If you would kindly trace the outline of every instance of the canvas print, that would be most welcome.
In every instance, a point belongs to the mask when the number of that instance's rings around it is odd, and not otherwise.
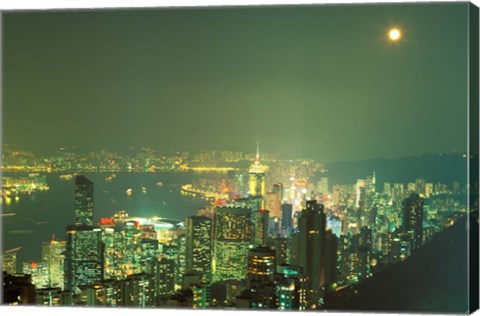
[[[2,305],[16,305],[129,308],[309,311],[411,312],[468,314],[478,308],[478,8],[469,2],[433,3],[325,4],[312,5],[2,11],[2,97],[1,232]]]

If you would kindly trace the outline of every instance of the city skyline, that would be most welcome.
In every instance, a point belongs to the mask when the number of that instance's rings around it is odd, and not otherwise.
[[[467,118],[466,79],[467,55],[465,14],[468,3],[420,4],[386,4],[278,7],[155,9],[35,12],[9,12],[4,14],[4,141],[39,150],[75,145],[86,150],[111,149],[144,146],[183,150],[218,149],[249,151],[252,143],[270,144],[270,150],[287,157],[306,156],[324,161],[357,160],[382,157],[395,158],[429,152],[466,151],[466,130],[462,125]],[[390,42],[387,34],[392,27],[397,27],[403,32],[400,41]],[[448,122],[448,128],[439,128],[439,123]]]

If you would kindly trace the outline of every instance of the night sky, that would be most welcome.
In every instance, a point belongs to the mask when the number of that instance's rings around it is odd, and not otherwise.
[[[263,151],[275,152],[284,157],[308,157],[326,161],[366,159],[379,157],[396,158],[430,152],[466,151],[467,83],[467,3],[314,6],[282,7],[105,10],[5,13],[3,17],[3,142],[32,150],[45,150],[67,145],[77,145],[81,150],[118,149],[147,146],[159,149],[197,150],[202,149],[239,150],[253,152],[259,140]],[[403,38],[394,44],[387,37],[388,30],[395,26],[403,32]]]

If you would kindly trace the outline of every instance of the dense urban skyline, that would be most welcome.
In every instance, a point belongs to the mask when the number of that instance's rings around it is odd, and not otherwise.
[[[356,160],[380,157],[395,158],[429,152],[466,151],[467,29],[467,3],[413,4],[227,8],[103,10],[4,13],[4,71],[3,136],[5,142],[40,150],[73,144],[86,150],[125,148],[131,146],[147,146],[190,150],[219,149],[251,151],[251,144],[258,141],[269,146],[266,150],[286,156],[313,157],[323,161]],[[388,40],[387,33],[392,26],[402,30],[402,39],[394,44]]]

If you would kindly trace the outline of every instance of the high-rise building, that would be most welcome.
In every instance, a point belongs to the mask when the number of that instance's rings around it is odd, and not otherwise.
[[[306,296],[307,289],[306,288],[306,278],[303,273],[303,269],[301,267],[284,264],[277,266],[278,280],[276,286],[276,295],[277,303],[276,305],[279,310],[305,310],[307,305]]]
[[[249,196],[265,196],[266,191],[265,190],[266,185],[265,180],[266,173],[268,172],[268,167],[261,164],[260,159],[259,149],[259,145],[257,142],[257,150],[256,157],[254,163],[250,167],[248,172],[249,176]]]
[[[181,287],[183,283],[183,277],[186,273],[186,237],[185,233],[181,233],[181,234],[177,236],[174,246],[175,246],[176,260],[175,265],[176,263],[175,270],[175,283],[177,287]]]
[[[122,281],[110,279],[110,280],[97,281],[87,288],[86,292],[87,298],[87,306],[98,307],[118,307],[123,306],[122,295]]]
[[[269,211],[265,210],[259,210],[256,212],[255,221],[255,233],[254,240],[255,244],[262,246],[266,245],[269,229]]]
[[[265,201],[266,207],[270,212],[270,216],[273,217],[281,218],[281,205],[283,198],[283,184],[281,183],[275,183],[273,186],[272,191],[268,192],[265,197]]]
[[[214,257],[212,265],[213,271],[213,281],[240,280],[247,278],[247,259],[249,246],[251,243],[251,210],[247,208],[233,207],[216,207],[214,214]]]
[[[49,287],[54,288],[60,287],[59,288],[63,289],[64,285],[64,264],[65,254],[64,254],[66,247],[65,241],[60,241],[56,240],[54,235],[51,240],[47,242],[43,242],[42,247],[42,260],[48,264],[49,273]]]
[[[327,177],[323,177],[319,179],[321,180],[317,182],[317,188],[318,193],[323,194],[328,194],[329,192],[329,184],[328,179]]]
[[[314,199],[306,202],[306,209],[299,213],[298,224],[298,228],[299,232],[295,234],[295,256],[294,264],[300,266],[304,269],[304,273],[307,279],[308,291],[307,296],[310,307],[318,306],[319,299],[321,298],[321,288],[326,285],[326,271],[325,240],[326,218],[322,205],[318,204]]]
[[[423,200],[418,194],[413,192],[410,196],[403,201],[403,232],[408,235],[412,245],[412,250],[417,248],[421,246],[423,242]]]
[[[273,276],[276,270],[275,250],[273,250],[267,247],[258,247],[248,250],[248,274],[250,282],[256,282],[260,284],[265,284],[269,282],[273,281]]]
[[[94,202],[93,197],[94,187],[92,182],[84,176],[77,176],[75,182],[75,224],[67,227],[67,235],[65,249],[64,272],[64,290],[74,293],[79,289],[85,289],[96,281],[103,279],[103,259],[104,257],[103,252],[102,233],[101,229],[93,226],[93,208]]]
[[[44,261],[38,262],[23,262],[22,266],[22,270],[24,274],[31,275],[32,284],[34,284],[36,288],[48,288],[50,279],[49,268],[48,262]]]
[[[122,291],[123,297],[122,296],[123,306],[128,307],[153,307],[155,302],[154,276],[143,273],[137,274],[129,275],[126,279],[122,281]]]
[[[167,297],[174,294],[175,290],[175,282],[174,277],[175,261],[171,259],[164,258],[157,262],[157,266],[156,271],[155,281],[156,297]]]
[[[137,256],[138,258],[137,263],[139,270],[143,273],[151,274],[155,274],[155,267],[157,259],[157,256],[159,252],[159,245],[157,240],[149,238],[144,237],[140,239],[139,244],[137,250]]]
[[[433,183],[425,183],[425,197],[430,197],[433,193]]]
[[[210,288],[207,284],[203,283],[197,283],[191,285],[191,289],[193,293],[193,306],[191,306],[195,309],[204,309],[209,307],[210,305]]]
[[[425,195],[425,180],[420,178],[418,179],[417,179],[415,183],[416,191],[421,197]]]
[[[283,264],[284,264],[289,261],[289,250],[288,243],[289,239],[280,237],[276,237],[272,238],[268,238],[267,242],[267,246],[271,248],[271,249],[275,251],[276,265],[277,266]]]
[[[17,257],[16,252],[7,252],[2,255],[1,259],[2,265],[2,271],[4,271],[12,275],[16,274],[17,270],[16,266],[17,262]]]
[[[383,193],[387,195],[390,195],[391,193],[392,188],[391,187],[391,183],[387,182],[384,183],[384,188]]]
[[[283,234],[288,237],[290,234],[293,228],[292,213],[293,209],[292,204],[283,204],[281,205],[282,221],[281,219],[282,230]]]
[[[325,275],[324,280],[322,280],[325,285],[329,285],[333,284],[337,282],[337,260],[338,240],[337,236],[328,228],[325,233],[325,246],[322,255],[325,265]]]
[[[203,282],[209,283],[211,282],[212,274],[211,266],[212,254],[212,222],[210,218],[199,216],[186,217],[185,227],[186,225],[186,252],[185,256],[186,260],[186,271],[188,272],[192,271],[201,273]]]
[[[115,222],[102,219],[100,224],[102,232],[104,275],[104,279],[112,278],[121,280],[126,278],[128,275],[137,274],[143,272],[151,272],[155,264],[155,256],[158,249],[158,242],[148,237],[148,226],[144,232],[145,238],[143,238],[137,221],[128,220],[116,221]],[[155,238],[155,232],[151,233]]]
[[[93,217],[94,199],[93,201],[94,193],[94,186],[92,182],[83,175],[78,175],[75,180],[75,225],[80,225],[93,226]]]
[[[61,288],[57,287],[52,288],[36,289],[35,294],[35,299],[36,305],[45,306],[67,306],[71,305],[70,297],[67,293],[63,292]]]
[[[64,289],[68,291],[73,292],[78,288],[86,287],[92,284],[96,281],[101,280],[103,276],[103,249],[101,237],[101,229],[83,226],[69,226],[67,230],[66,251],[64,267],[65,271],[65,282]]]

